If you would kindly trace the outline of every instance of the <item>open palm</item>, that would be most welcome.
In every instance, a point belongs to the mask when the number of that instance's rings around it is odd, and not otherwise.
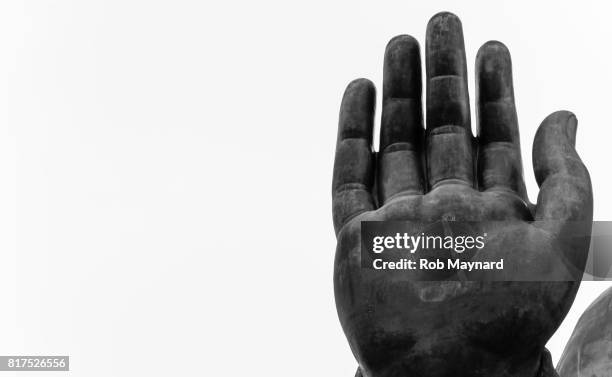
[[[474,221],[514,220],[514,226],[487,229],[492,236],[486,251],[524,264],[523,273],[542,274],[544,280],[555,280],[556,274],[562,274],[552,261],[558,253],[558,241],[568,226],[577,222],[588,228],[592,217],[592,196],[589,175],[574,148],[577,121],[573,114],[563,111],[554,113],[545,119],[536,135],[533,148],[534,169],[540,192],[536,206],[529,203],[523,178],[517,119],[513,93],[510,54],[500,42],[488,42],[479,51],[476,64],[477,88],[478,138],[472,136],[467,85],[466,63],[461,23],[457,17],[449,13],[440,13],[432,18],[427,29],[426,52],[427,84],[426,129],[423,125],[421,67],[418,41],[409,36],[398,36],[390,41],[385,52],[382,115],[379,152],[373,153],[372,142],[374,117],[375,89],[370,80],[358,79],[349,84],[342,99],[333,183],[333,214],[337,240],[334,280],[337,309],[343,328],[360,366],[358,373],[367,376],[535,376],[547,368],[545,344],[561,322],[572,304],[579,282],[521,282],[519,277],[507,276],[505,282],[465,281],[413,281],[400,272],[386,273],[361,268],[360,225],[362,221],[408,220],[425,222],[443,219]],[[586,259],[589,245],[587,239],[571,245],[564,258],[579,268]]]

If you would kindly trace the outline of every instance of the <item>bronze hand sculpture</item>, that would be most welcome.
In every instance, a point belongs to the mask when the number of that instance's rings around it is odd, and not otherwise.
[[[607,377],[612,376],[612,287],[595,300],[581,317],[560,359],[557,369],[561,377]]]
[[[537,132],[533,147],[533,165],[540,191],[536,205],[529,203],[524,184],[509,51],[501,42],[488,42],[480,48],[476,61],[478,136],[472,135],[462,26],[458,18],[451,13],[439,13],[428,23],[426,39],[426,127],[423,126],[421,67],[418,41],[407,35],[395,37],[388,44],[385,52],[380,143],[377,153],[372,150],[375,95],[374,85],[364,78],[349,83],[342,100],[333,179],[333,216],[337,239],[334,280],[337,311],[352,351],[360,365],[357,374],[364,377],[461,376],[503,377],[518,376],[555,376],[545,345],[570,309],[580,281],[531,282],[517,281],[415,281],[404,279],[400,273],[380,274],[360,267],[360,222],[367,220],[402,220],[433,221],[443,218],[480,221],[513,219],[520,224],[507,238],[501,231],[496,238],[495,251],[509,259],[522,260],[531,267],[541,266],[555,252],[553,244],[571,222],[590,224],[592,217],[592,195],[589,174],[575,150],[576,116],[566,111],[555,112],[544,120]],[[578,267],[586,260],[589,240],[572,245],[568,258]]]

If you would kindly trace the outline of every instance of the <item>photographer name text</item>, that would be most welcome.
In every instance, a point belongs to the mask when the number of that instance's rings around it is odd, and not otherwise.
[[[375,259],[372,264],[372,267],[377,270],[461,270],[465,271],[484,270],[504,270],[504,260],[503,258],[496,261],[462,261],[459,259],[437,259],[433,260],[422,258],[415,260],[404,258],[396,261],[385,261],[381,259]]]

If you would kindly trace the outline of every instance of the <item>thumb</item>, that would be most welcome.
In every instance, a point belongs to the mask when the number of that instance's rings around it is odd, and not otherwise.
[[[541,124],[536,134],[532,153],[534,170],[537,182],[540,187],[536,209],[536,220],[575,221],[592,220],[593,204],[590,176],[575,149],[577,122],[575,115],[567,111],[558,111],[548,116]]]
[[[570,111],[558,111],[548,116],[542,123],[536,133],[532,153],[535,176],[540,189],[536,205],[535,226],[545,230],[555,237],[564,239],[566,248],[564,254],[573,265],[582,269],[588,255],[592,223],[593,209],[593,200],[590,176],[586,168],[575,150],[577,119]]]

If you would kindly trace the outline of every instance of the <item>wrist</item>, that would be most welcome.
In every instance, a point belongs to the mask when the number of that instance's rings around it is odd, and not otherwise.
[[[501,375],[510,375],[518,377],[524,377],[528,374],[534,377],[559,377],[553,365],[550,353],[547,349],[544,349],[539,360],[539,364],[536,368],[537,372],[535,374],[526,372],[525,371],[532,368],[517,368],[520,370],[517,375],[516,372],[512,372],[512,374],[504,373]],[[358,367],[354,377],[379,377],[377,376],[371,376],[365,373],[362,373],[361,367]],[[480,371],[474,374],[474,376],[485,377],[488,375]],[[491,372],[491,377],[495,377],[502,372]],[[492,367],[491,370],[507,369],[503,367],[502,368],[498,367]],[[405,376],[409,377],[413,376]]]

